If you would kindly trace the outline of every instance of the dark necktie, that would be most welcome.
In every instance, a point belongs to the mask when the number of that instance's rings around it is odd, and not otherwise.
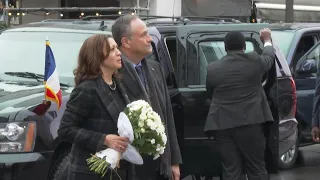
[[[145,89],[146,87],[146,82],[145,77],[142,71],[142,66],[140,65],[136,66],[135,67],[135,68],[142,83],[144,87]]]

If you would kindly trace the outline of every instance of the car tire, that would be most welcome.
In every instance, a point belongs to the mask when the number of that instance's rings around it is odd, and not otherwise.
[[[48,176],[48,180],[63,180],[67,179],[67,174],[70,161],[70,151],[61,151],[56,157],[51,168],[49,178]]]
[[[282,169],[288,169],[293,168],[296,163],[299,153],[299,138],[296,138],[296,143],[285,153],[281,156],[280,155],[279,162],[279,168]]]

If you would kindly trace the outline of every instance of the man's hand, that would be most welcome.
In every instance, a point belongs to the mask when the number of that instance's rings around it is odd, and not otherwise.
[[[180,170],[179,165],[172,165],[172,179],[175,180],[180,180]]]
[[[320,131],[319,127],[313,127],[311,132],[313,141],[319,143],[320,141]]]
[[[261,40],[265,43],[266,42],[271,42],[271,30],[269,28],[265,28],[261,30],[260,31],[260,36]]]

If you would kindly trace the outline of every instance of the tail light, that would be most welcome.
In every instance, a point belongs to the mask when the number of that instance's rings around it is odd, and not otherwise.
[[[51,105],[51,101],[44,101],[43,103],[39,104],[32,109],[31,111],[38,115],[39,116],[41,116],[45,114],[50,107]]]
[[[292,114],[291,112],[292,118],[294,118],[296,114],[297,102],[297,98],[296,87],[295,82],[293,78],[290,78],[291,85],[292,89]]]

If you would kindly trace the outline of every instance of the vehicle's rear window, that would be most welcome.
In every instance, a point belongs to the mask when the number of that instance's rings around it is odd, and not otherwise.
[[[290,46],[294,37],[294,31],[290,30],[284,31],[276,30],[272,30],[272,35],[271,33],[273,43],[274,43],[279,47],[281,51],[285,56],[287,59],[288,52],[289,54]]]
[[[223,41],[212,41],[208,42],[203,42],[199,43],[199,52],[200,78],[200,85],[205,84],[206,76],[207,72],[207,68],[208,64],[214,61],[220,60],[221,58],[227,54],[225,50],[224,43]],[[250,52],[254,51],[254,46],[252,42],[248,41],[246,41],[246,52]]]
[[[213,41],[209,42],[203,42],[199,43],[200,49],[200,59],[205,61],[209,63],[212,61],[220,60],[221,58],[227,54],[225,50],[224,43],[223,41]],[[254,46],[252,42],[248,41],[246,41],[246,52],[250,52],[254,51]]]

